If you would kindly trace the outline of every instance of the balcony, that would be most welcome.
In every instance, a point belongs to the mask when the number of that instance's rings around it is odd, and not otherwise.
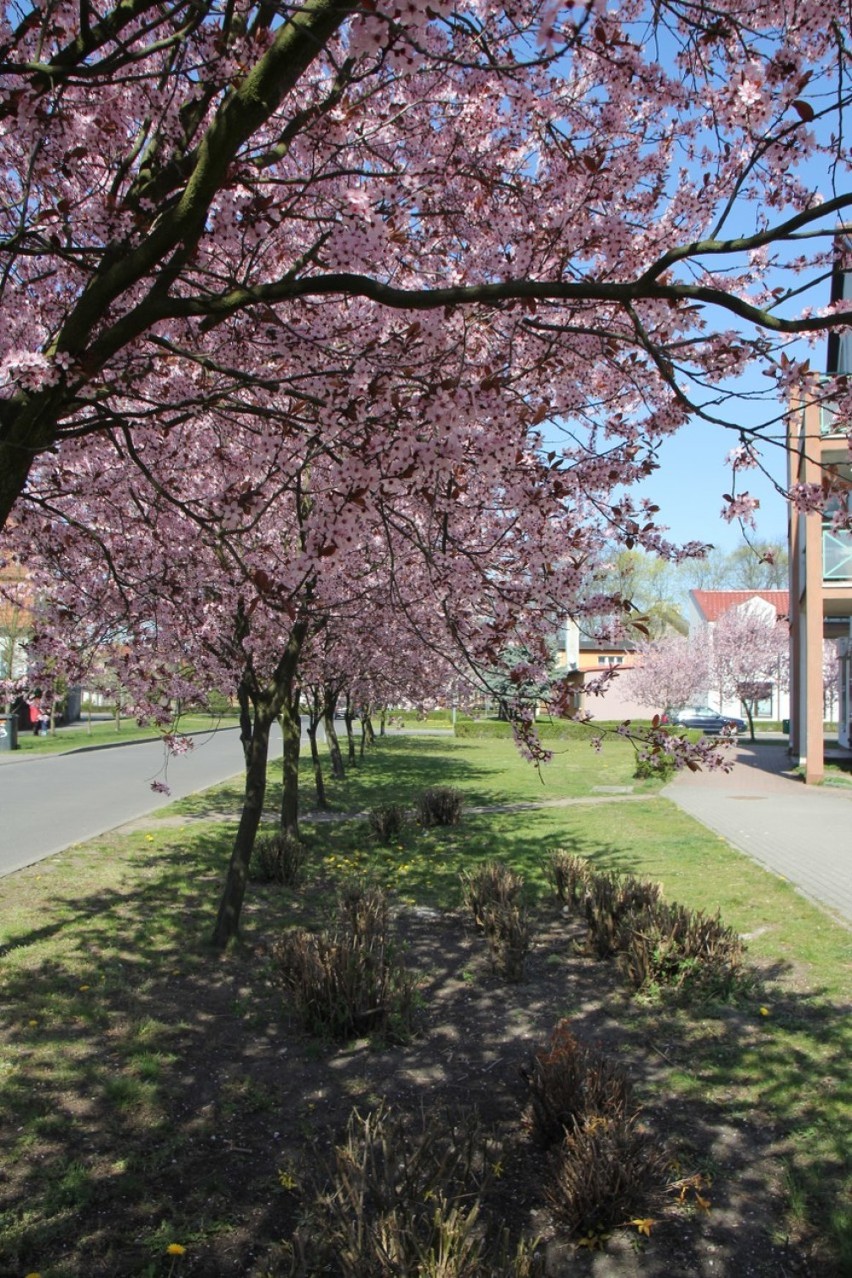
[[[852,582],[852,532],[844,530],[831,530],[824,527],[822,536],[823,546],[823,578],[826,583]]]

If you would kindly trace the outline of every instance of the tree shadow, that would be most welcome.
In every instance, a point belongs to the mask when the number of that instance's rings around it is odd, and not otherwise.
[[[473,1105],[506,1148],[505,1169],[489,1203],[494,1218],[533,1232],[543,1222],[545,1164],[525,1125],[527,1095],[521,1069],[563,1017],[582,1038],[601,1043],[633,1077],[650,1126],[666,1136],[685,1169],[712,1173],[713,1211],[667,1210],[647,1252],[624,1257],[625,1274],[701,1273],[711,1257],[721,1272],[778,1275],[792,1255],[772,1232],[782,1227],[774,1178],[785,1161],[794,1169],[799,1192],[825,1213],[843,1161],[842,1109],[852,1027],[839,1008],[784,990],[781,965],[764,973],[771,1016],[761,1017],[757,1003],[703,1010],[641,1006],[628,998],[612,965],[593,961],[578,949],[583,929],[551,904],[541,903],[524,981],[511,986],[494,974],[482,939],[459,912],[401,908],[397,921],[406,963],[418,976],[422,1006],[418,1034],[405,1046],[323,1043],[304,1034],[274,976],[269,946],[282,927],[320,922],[329,896],[327,845],[317,838],[305,887],[300,892],[255,885],[246,904],[244,941],[221,956],[206,948],[228,833],[198,829],[174,833],[167,848],[152,852],[141,838],[125,841],[129,887],[56,895],[44,905],[44,918],[8,945],[3,976],[5,1070],[0,1077],[6,1174],[0,1272],[21,1273],[37,1268],[91,1275],[159,1273],[169,1241],[184,1244],[195,1275],[244,1276],[288,1238],[312,1200],[309,1166],[324,1167],[354,1105],[368,1111],[382,1099],[413,1118]],[[428,833],[422,861],[434,861],[434,894],[445,893],[460,864],[488,854],[486,818]],[[505,850],[536,892],[544,875],[541,837],[518,829]],[[571,1250],[564,1264],[554,1241],[551,1273],[593,1273],[594,1259]],[[594,849],[607,864],[629,871],[632,859],[611,843]],[[792,1138],[797,1131],[815,1133],[810,1164]],[[582,838],[562,841],[587,856]]]

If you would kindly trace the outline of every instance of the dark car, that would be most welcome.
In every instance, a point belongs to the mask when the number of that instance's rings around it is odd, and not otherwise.
[[[667,709],[662,716],[662,721],[679,727],[699,729],[707,735],[719,734],[726,729],[731,729],[741,733],[746,727],[745,721],[736,717],[722,714],[706,706],[688,706],[677,709]]]

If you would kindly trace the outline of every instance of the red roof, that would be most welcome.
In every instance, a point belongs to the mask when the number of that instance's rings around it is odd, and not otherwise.
[[[692,590],[690,593],[705,621],[713,622],[732,608],[740,606],[753,598],[758,597],[770,603],[775,608],[777,616],[789,616],[789,590],[770,589],[768,590]]]

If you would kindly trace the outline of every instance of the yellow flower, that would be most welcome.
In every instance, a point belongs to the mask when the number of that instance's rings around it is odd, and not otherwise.
[[[634,1218],[629,1223],[635,1227],[640,1234],[650,1237],[651,1233],[651,1229],[655,1222],[652,1218]]]
[[[89,990],[90,986],[87,984],[81,984],[83,985],[79,986],[79,991],[82,992]]]
[[[41,1276],[38,1272],[34,1271],[27,1274],[24,1278],[41,1278]]]
[[[36,1019],[29,1019],[28,1023],[30,1027],[34,1027],[38,1025],[38,1020]]]
[[[170,1243],[166,1249],[166,1254],[174,1256],[180,1256],[185,1254],[186,1248],[180,1244],[176,1243]]]
[[[282,1168],[278,1170],[278,1181],[282,1188],[288,1191],[296,1190],[298,1183],[296,1176],[291,1171]]]
[[[769,1008],[765,1006],[761,1006],[759,1009],[759,1014],[764,1017],[768,1017],[771,1013]]]
[[[148,834],[144,837],[146,841],[154,841],[154,837],[152,834]]]

